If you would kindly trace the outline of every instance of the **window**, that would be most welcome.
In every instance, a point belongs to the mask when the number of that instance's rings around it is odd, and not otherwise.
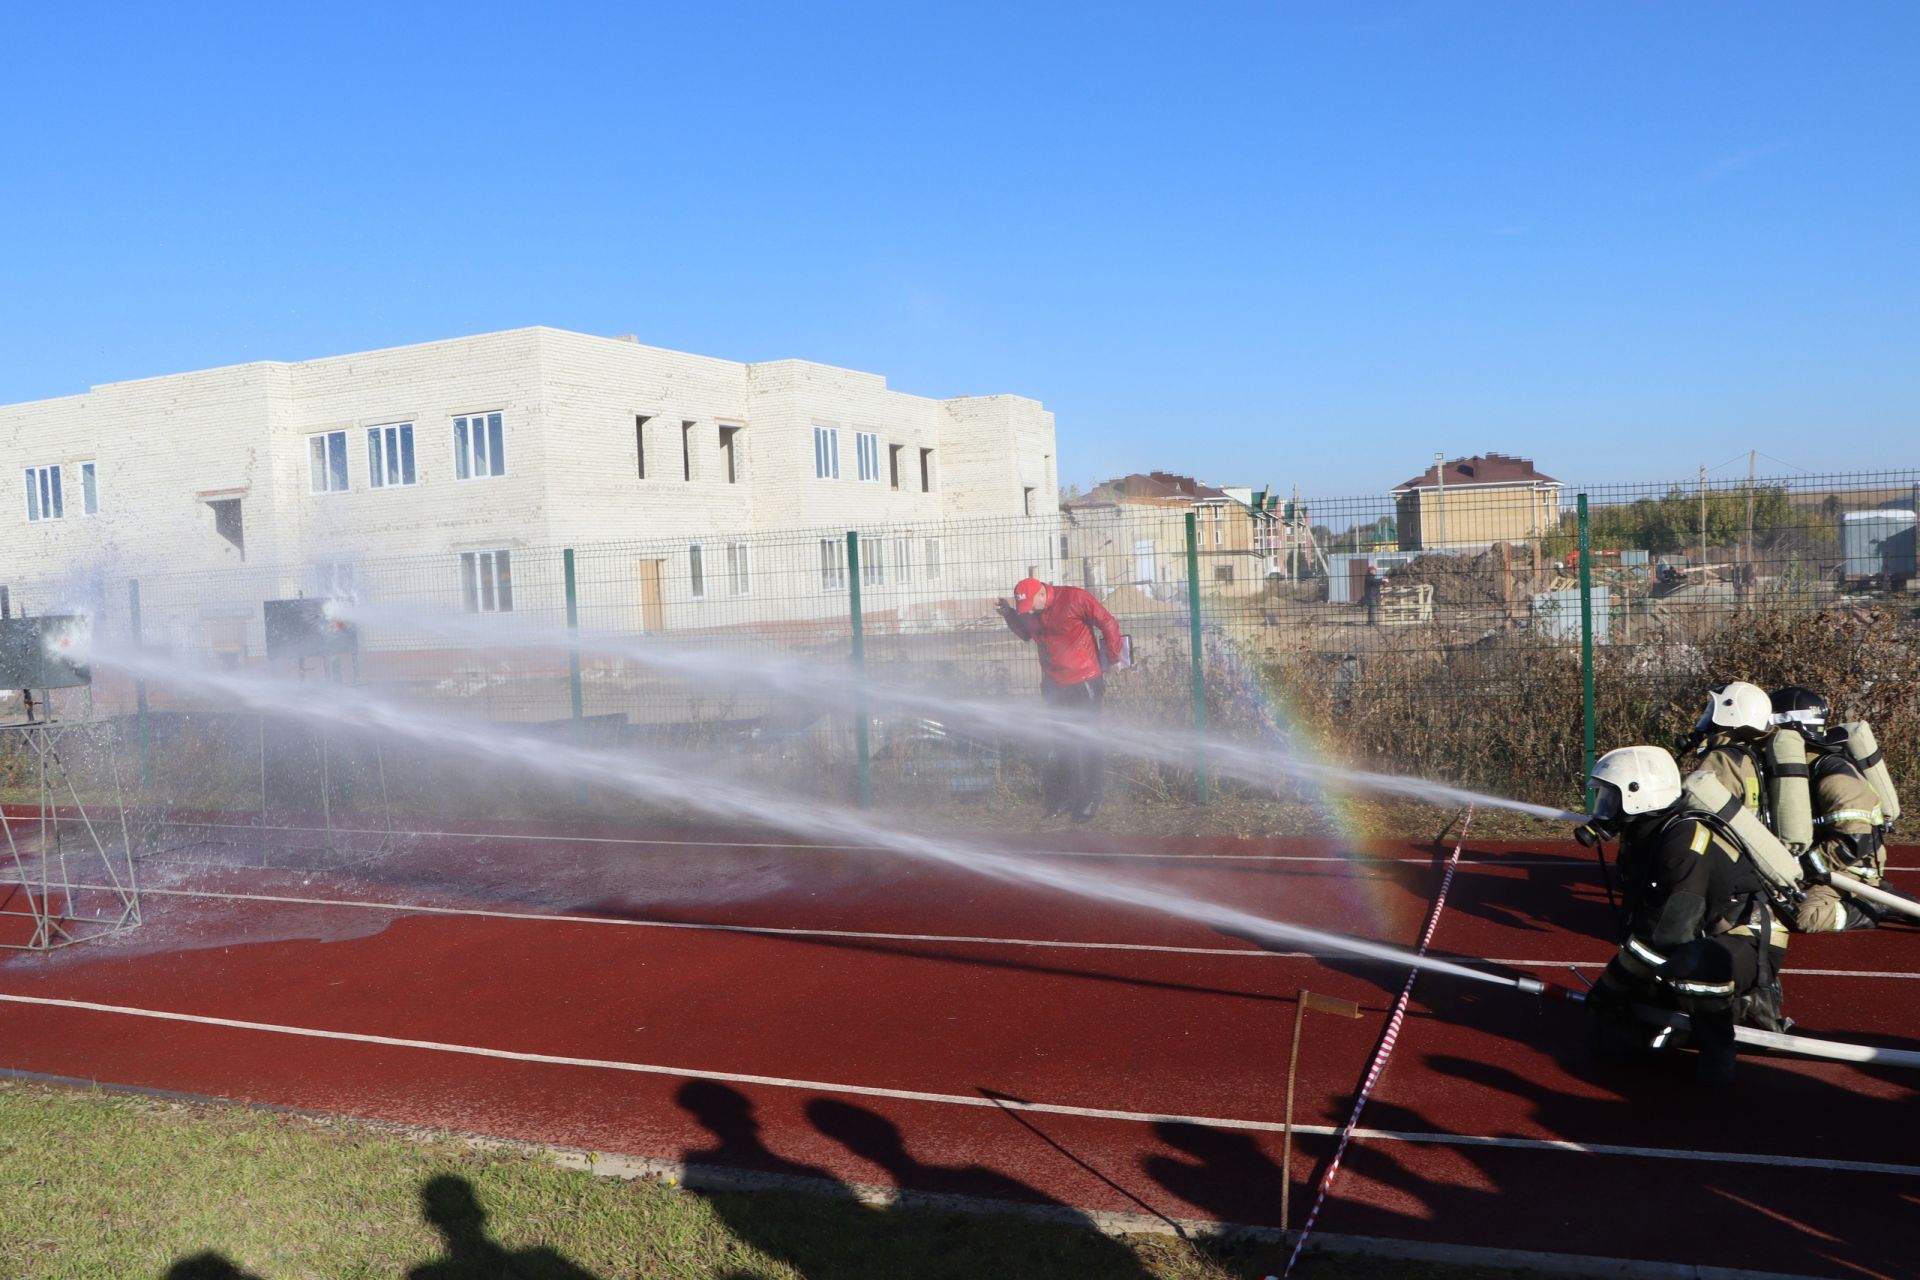
[[[846,573],[845,542],[838,538],[824,538],[819,540],[822,589],[826,591],[843,590],[846,586]]]
[[[1216,506],[1212,510],[1212,515],[1214,538],[1214,545],[1217,549],[1224,544],[1225,514],[1225,508]]]
[[[97,477],[97,468],[94,462],[88,461],[80,464],[83,487],[83,514],[87,516],[97,515],[99,511]]]
[[[864,481],[877,481],[880,477],[879,456],[877,434],[869,432],[856,432],[856,442],[859,480]]]
[[[695,425],[694,421],[682,421],[683,480],[690,482],[693,477],[692,470],[691,434]]]
[[[1023,515],[1030,516],[1034,515],[1033,504],[1033,496],[1035,491],[1033,487],[1023,487],[1022,491]]]
[[[1214,573],[1215,581],[1221,583],[1231,583],[1234,579],[1234,567],[1230,564],[1223,564],[1214,566]]]
[[[236,498],[209,501],[208,505],[214,513],[216,533],[236,548],[241,558],[245,560],[244,527],[242,500]]]
[[[921,448],[919,452],[920,470],[920,488],[922,492],[932,492],[932,484],[933,448]]]
[[[899,490],[901,486],[900,471],[900,461],[903,445],[889,445],[888,452],[890,487],[894,490]]]
[[[720,426],[719,431],[719,445],[722,458],[722,470],[725,484],[738,484],[738,437],[741,430],[740,426]]]
[[[60,519],[64,517],[64,503],[62,489],[61,466],[54,465],[25,468],[25,485],[28,522]]]
[[[1058,538],[1058,556],[1061,561],[1065,561],[1070,558],[1069,545],[1069,536],[1065,534],[1061,534]]]
[[[345,492],[349,488],[346,439],[345,430],[309,435],[310,493]]]
[[[869,539],[863,536],[860,541],[860,562],[862,584],[866,586],[880,586],[886,584],[885,540],[881,538]]]
[[[816,468],[816,478],[827,479],[838,479],[840,475],[838,451],[838,432],[835,428],[815,426],[814,437]]]
[[[511,612],[513,608],[510,555],[506,549],[462,553],[460,558],[464,609],[469,613]]]
[[[646,415],[634,415],[637,468],[638,479],[647,479],[645,425],[651,419]]]
[[[689,545],[690,593],[695,600],[705,598],[706,590],[703,547],[697,544]]]
[[[373,427],[368,430],[369,483],[372,488],[412,486],[416,480],[412,423]]]
[[[351,561],[318,561],[313,566],[314,594],[320,598],[334,600],[357,601],[355,567]]]
[[[750,556],[750,546],[745,543],[729,543],[727,547],[727,566],[731,595],[742,596],[749,594],[751,589]]]
[[[462,480],[505,475],[502,416],[499,412],[458,417],[454,421],[455,479]]]
[[[895,538],[893,550],[893,562],[896,584],[907,584],[911,579],[911,540],[905,537]]]
[[[924,544],[924,578],[929,581],[938,581],[941,576],[941,544],[938,538],[928,537]]]

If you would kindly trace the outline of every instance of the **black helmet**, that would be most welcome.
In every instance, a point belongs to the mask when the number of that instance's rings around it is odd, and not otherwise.
[[[1837,732],[1844,739],[1843,731],[1827,729],[1831,706],[1824,696],[1812,690],[1798,686],[1787,686],[1775,690],[1771,695],[1772,721],[1775,726],[1794,729],[1815,746],[1832,746],[1831,740]]]

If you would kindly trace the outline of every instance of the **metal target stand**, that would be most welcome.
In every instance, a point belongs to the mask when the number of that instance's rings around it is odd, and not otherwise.
[[[53,653],[64,628],[85,624],[71,617],[0,618],[0,682],[22,689],[29,719],[0,726],[0,741],[28,763],[34,796],[31,815],[15,817],[0,803],[0,833],[4,834],[5,862],[0,864],[0,949],[48,952],[137,928],[142,919],[138,882],[112,723],[92,717],[90,673]],[[102,734],[112,785],[112,810],[121,836],[116,847],[105,815],[98,824],[82,798],[69,762],[98,744]],[[57,717],[53,690],[84,690],[85,717],[73,721]],[[42,693],[45,717],[34,719],[32,690]]]

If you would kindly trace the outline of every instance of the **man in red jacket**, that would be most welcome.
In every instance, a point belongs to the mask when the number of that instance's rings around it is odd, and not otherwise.
[[[1123,640],[1116,620],[1090,592],[1070,586],[1053,586],[1029,577],[1016,584],[1013,605],[1001,598],[996,607],[1013,633],[1035,643],[1041,664],[1043,701],[1057,710],[1099,714],[1104,696],[1104,671],[1124,667]],[[1091,820],[1097,809],[1102,792],[1104,753],[1095,745],[1070,743],[1057,750],[1042,771],[1042,798],[1046,816],[1069,812],[1076,823]]]

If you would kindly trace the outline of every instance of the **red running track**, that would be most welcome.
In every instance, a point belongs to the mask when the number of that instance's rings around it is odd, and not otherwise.
[[[149,861],[145,926],[48,957],[0,952],[0,1067],[616,1152],[1166,1218],[1271,1225],[1278,1221],[1281,1101],[1294,995],[1303,988],[1359,1001],[1363,1021],[1311,1016],[1302,1055],[1293,1176],[1296,1222],[1372,1052],[1403,969],[1264,951],[1199,926],[991,882],[870,850],[790,846],[763,836],[524,831],[499,839],[461,833],[418,837],[356,869],[314,870],[318,855],[275,853],[260,866]],[[1684,1059],[1605,1069],[1588,1061],[1583,1011],[1488,985],[1428,974],[1319,1227],[1324,1233],[1837,1276],[1916,1274],[1903,1225],[1920,1199],[1920,1115],[1912,1076],[1832,1064],[1746,1059],[1734,1091],[1696,1090]],[[1143,877],[1270,916],[1404,945],[1413,941],[1439,876],[1434,848],[1383,844],[1357,856],[1328,843],[1196,841],[1057,845],[1047,855],[1100,875]],[[1486,958],[1560,982],[1605,963],[1609,913],[1589,854],[1470,842],[1435,939],[1434,954]],[[1805,1031],[1904,1047],[1920,1045],[1920,932],[1796,938],[1786,976],[1789,1010]],[[1908,849],[1894,881],[1920,884]]]

